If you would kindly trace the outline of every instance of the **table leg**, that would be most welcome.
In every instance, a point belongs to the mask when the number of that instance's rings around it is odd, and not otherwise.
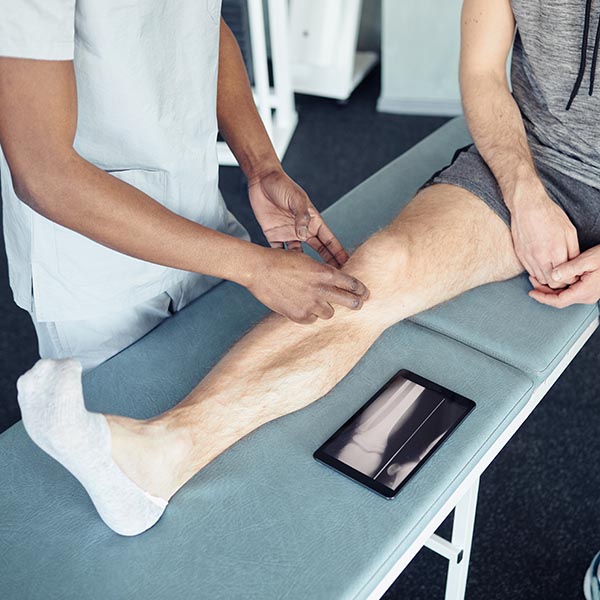
[[[454,519],[451,544],[462,549],[454,562],[450,560],[447,579],[445,600],[464,600],[469,567],[478,495],[479,477],[456,505],[454,512]]]

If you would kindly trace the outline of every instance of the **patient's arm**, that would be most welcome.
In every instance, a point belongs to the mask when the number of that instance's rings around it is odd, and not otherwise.
[[[515,22],[509,0],[501,0],[491,3],[486,0],[466,0],[463,4],[462,17],[460,76],[461,95],[468,126],[479,151],[495,175],[509,207],[519,186],[532,180],[539,181],[528,142],[522,117],[518,106],[511,93],[507,77],[506,64],[513,42]]]
[[[566,214],[548,195],[535,167],[520,109],[511,93],[506,73],[506,61],[513,43],[515,23],[510,0],[465,0],[463,4],[460,69],[461,94],[468,126],[478,149],[498,181],[505,202],[511,213],[511,224],[515,251],[527,272],[536,278],[536,285],[547,284],[553,288],[563,287],[575,280],[558,283],[551,278],[552,267],[563,263],[579,254],[576,230]]]

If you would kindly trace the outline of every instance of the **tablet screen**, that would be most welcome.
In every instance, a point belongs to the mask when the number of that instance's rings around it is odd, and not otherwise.
[[[433,389],[427,386],[427,382],[402,370],[317,451],[316,457],[343,472],[389,497],[393,495],[420,465],[467,414],[474,403],[438,386]]]

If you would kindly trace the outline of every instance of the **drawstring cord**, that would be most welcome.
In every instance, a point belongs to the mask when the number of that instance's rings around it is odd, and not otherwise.
[[[597,26],[592,60],[591,69],[589,89],[589,96],[593,95],[596,67],[599,46],[600,44],[600,17]]]
[[[572,104],[579,91],[584,76],[587,57],[588,43],[591,15],[591,10],[592,0],[586,0],[584,27],[582,39],[580,61],[579,71],[566,107],[566,111],[570,110]],[[589,90],[589,95],[593,95],[597,60],[600,43],[600,17],[597,25],[593,52],[590,77]]]

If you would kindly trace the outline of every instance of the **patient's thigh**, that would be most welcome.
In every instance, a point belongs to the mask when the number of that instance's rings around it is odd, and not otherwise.
[[[345,268],[363,281],[370,289],[372,296],[363,309],[379,318],[384,317],[394,322],[449,299],[469,289],[486,283],[508,279],[524,271],[515,253],[509,228],[485,203],[468,191],[452,185],[440,184],[423,189],[387,227],[364,243],[351,258]]]

